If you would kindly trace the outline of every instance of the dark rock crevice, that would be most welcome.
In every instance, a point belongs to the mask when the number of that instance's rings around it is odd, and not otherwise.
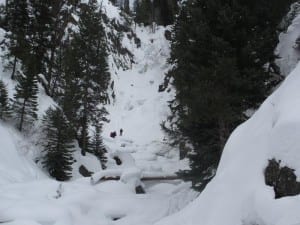
[[[294,172],[295,170],[290,168],[286,166],[281,167],[283,166],[280,165],[281,161],[277,161],[276,159],[271,159],[273,160],[269,160],[268,166],[266,168],[264,172],[266,185],[273,187],[275,193],[275,197],[276,199],[288,196],[294,196],[300,194],[300,182],[297,182],[297,177]]]

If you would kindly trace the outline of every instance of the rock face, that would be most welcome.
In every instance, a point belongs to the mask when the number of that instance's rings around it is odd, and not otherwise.
[[[90,172],[85,166],[81,165],[79,168],[79,173],[84,177],[90,177],[93,173],[94,172]]]
[[[277,161],[274,159],[270,160],[269,159],[269,163],[265,170],[265,183],[268,185],[273,187],[274,189],[275,194],[275,198],[279,198],[289,196],[294,196],[300,194],[300,182],[297,182],[297,178],[295,174],[294,173],[294,169],[288,168],[287,166],[281,167],[280,165],[280,161]]]

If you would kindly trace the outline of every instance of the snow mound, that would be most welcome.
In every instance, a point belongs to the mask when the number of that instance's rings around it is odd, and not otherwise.
[[[0,123],[0,147],[1,145],[0,152],[0,185],[11,183],[20,182],[41,178],[45,176],[39,171],[39,169],[31,159],[31,149],[26,146],[20,146],[20,142],[22,139],[14,129],[9,127],[2,123]]]
[[[189,185],[185,184],[177,186],[170,184],[168,186],[169,191],[164,187],[157,187],[153,186],[151,193],[142,195],[136,195],[124,182],[109,181],[96,185],[90,185],[89,180],[85,178],[71,182],[61,183],[48,179],[31,182],[7,185],[0,187],[0,221],[8,222],[4,224],[24,225],[49,224],[72,225],[80,225],[84,224],[91,225],[97,224],[101,225],[114,224],[130,225],[151,224],[158,220],[179,210],[188,202],[195,197],[195,193],[189,189]],[[163,189],[164,193],[157,193],[159,192]]]
[[[161,221],[156,225],[193,225],[201,223],[203,225],[250,225],[254,224],[265,225],[289,225],[300,224],[300,200],[299,196],[275,199],[273,188],[265,185],[264,176],[264,171],[268,163],[268,159],[274,159],[281,160],[282,164],[294,169],[297,176],[300,177],[300,166],[299,162],[300,158],[300,88],[300,63],[295,70],[289,75],[284,83],[265,101],[257,112],[248,121],[241,125],[233,132],[226,145],[215,177],[196,200],[179,213]]]

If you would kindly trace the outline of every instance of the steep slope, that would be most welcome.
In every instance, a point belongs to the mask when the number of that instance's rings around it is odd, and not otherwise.
[[[300,15],[299,17],[300,9],[300,3],[296,3],[292,5],[291,10],[287,16],[289,18],[290,16],[292,20],[290,26],[288,26],[287,30],[283,32],[279,35],[279,43],[276,49],[275,54],[279,55],[276,61],[277,64],[280,68],[280,72],[285,76],[287,76],[296,66],[300,59],[300,46],[296,44],[296,40],[300,37]]]
[[[145,170],[154,170],[163,172],[175,172],[187,165],[185,161],[179,162],[179,154],[178,149],[171,149],[168,144],[160,125],[163,120],[167,118],[169,112],[168,101],[172,99],[174,94],[173,89],[168,92],[159,92],[159,85],[163,84],[164,74],[168,69],[166,66],[166,60],[169,54],[169,44],[165,37],[166,28],[158,27],[154,33],[147,27],[135,27],[136,36],[141,40],[141,47],[137,48],[133,41],[125,42],[125,46],[133,52],[135,63],[131,65],[131,69],[123,71],[118,69],[113,75],[115,98],[112,104],[107,107],[109,114],[109,123],[105,124],[103,132],[105,143],[112,152],[115,151],[130,152],[136,160],[139,166]],[[110,138],[109,133],[116,130],[118,134],[116,138]],[[123,128],[123,135],[119,136],[119,130]]]
[[[280,87],[265,101],[257,112],[246,122],[238,127],[231,135],[226,145],[215,177],[207,186],[198,199],[176,215],[170,217],[160,221],[157,225],[171,225],[181,224],[192,225],[201,223],[203,225],[230,225],[234,224],[243,225],[251,225],[255,224],[266,225],[288,225],[299,224],[300,220],[299,211],[299,196],[279,198],[281,199],[275,199],[275,193],[272,187],[266,185],[265,180],[264,172],[268,164],[269,160],[276,159],[282,167],[286,166],[294,170],[298,181],[300,175],[299,158],[300,160],[299,148],[300,144],[299,139],[300,131],[299,127],[300,119],[300,93],[299,89],[300,81],[300,63],[294,70],[293,68],[296,62],[288,56],[296,55],[291,45],[295,37],[299,29],[296,29],[299,19],[298,15],[286,34],[285,41],[281,40],[278,48],[286,47],[285,52],[281,51],[284,61],[289,63],[285,65],[282,69],[286,71],[291,69],[293,71],[286,79]]]
[[[16,131],[8,126],[0,122],[0,134],[1,138],[0,143],[1,148],[0,155],[0,184],[2,185],[7,184],[13,182],[22,182],[30,180],[43,178],[46,177],[42,172],[40,172],[38,168],[31,159],[31,151],[27,148],[29,145],[20,145],[20,142],[22,142],[22,137],[16,133]]]

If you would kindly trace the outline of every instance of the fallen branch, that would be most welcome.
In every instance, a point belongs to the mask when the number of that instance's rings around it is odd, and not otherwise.
[[[140,181],[148,181],[165,180],[175,180],[182,179],[177,176],[144,176],[146,177],[141,177]],[[120,176],[111,176],[109,177],[103,177],[95,183],[97,183],[103,181],[120,180]]]

